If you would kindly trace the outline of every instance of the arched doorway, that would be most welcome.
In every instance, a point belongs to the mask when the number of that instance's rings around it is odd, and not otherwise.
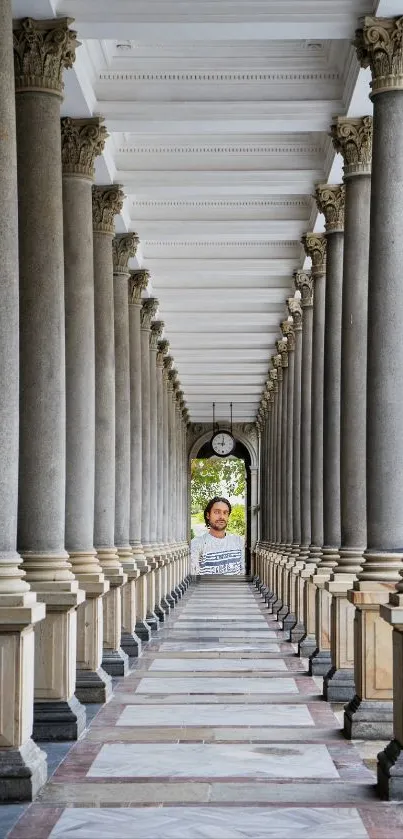
[[[245,570],[246,574],[251,574],[251,547],[252,515],[251,469],[251,456],[246,446],[240,440],[236,439],[236,446],[231,456],[239,459],[243,461],[245,468],[245,516],[246,522],[245,545]],[[208,459],[212,457],[213,453],[210,444],[210,439],[204,441],[200,441],[199,445],[194,445],[190,455],[189,463],[195,459]]]

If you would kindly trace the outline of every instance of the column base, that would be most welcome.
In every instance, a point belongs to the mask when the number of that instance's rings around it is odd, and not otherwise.
[[[86,728],[86,713],[85,708],[79,701],[74,694],[69,700],[61,701],[48,701],[34,702],[33,732],[32,736],[35,741],[42,741],[46,742],[57,741],[72,741],[77,740]]]
[[[323,686],[323,694],[326,701],[338,703],[348,703],[354,698],[355,694],[354,670],[345,668],[337,669],[333,666],[325,676]]]
[[[162,605],[156,605],[154,609],[154,613],[155,613],[160,623],[161,623],[165,622],[166,618],[166,613],[164,609],[163,610]]]
[[[76,686],[75,695],[79,701],[85,704],[103,704],[107,702],[112,694],[112,679],[101,667],[94,671],[78,669],[76,675]]]
[[[164,611],[166,615],[169,615],[171,610],[171,607],[167,599],[166,598],[162,598],[161,601],[161,607]]]
[[[272,610],[272,614],[276,614],[277,615],[283,607],[283,603],[282,600],[277,598],[271,605]]]
[[[394,738],[384,750],[378,754],[377,778],[378,780],[378,794],[382,800],[390,800],[403,801],[403,748],[399,742]]]
[[[316,639],[313,635],[309,635],[305,634],[305,635],[300,641],[298,645],[298,653],[300,657],[309,658],[311,657],[317,648],[317,644]]]
[[[128,632],[122,629],[121,640],[121,649],[131,658],[136,658],[141,656],[141,641],[135,632]]]
[[[146,618],[146,622],[149,626],[153,633],[159,631],[159,621],[156,614],[153,612],[148,612]]]
[[[173,589],[170,594],[170,598],[171,596],[175,604],[177,604],[180,598],[179,597],[176,591],[176,590]],[[168,597],[167,599],[169,599]]]
[[[5,803],[32,801],[45,783],[47,779],[47,755],[34,743],[32,739],[28,739],[20,748],[14,748],[0,749],[0,802]]]
[[[309,663],[309,674],[316,676],[326,676],[330,670],[332,666],[330,650],[320,650],[317,648],[314,653],[310,656]]]
[[[174,590],[177,595],[178,599],[181,599],[183,595],[183,593],[179,585],[177,585]]]
[[[289,613],[288,605],[286,604],[285,603],[277,613],[277,619],[278,621],[282,621],[286,618]]]
[[[356,695],[345,707],[344,720],[344,734],[346,738],[351,739],[382,740],[392,740],[393,736],[393,701],[386,701],[362,699]]]
[[[175,605],[176,605],[177,601],[171,594],[168,594],[166,597],[166,601],[167,601],[171,609],[174,609]]]
[[[103,656],[101,664],[102,668],[111,676],[126,676],[129,669],[129,664],[128,655],[120,648],[116,650],[103,649]]]
[[[135,627],[135,632],[138,637],[144,642],[149,642],[151,637],[151,629],[145,621],[137,621]]]
[[[291,643],[297,643],[302,642],[302,639],[306,636],[306,632],[305,627],[301,622],[297,621],[295,625],[292,628],[290,632],[290,639]]]
[[[284,632],[289,633],[289,638],[291,641],[291,631],[296,624],[296,616],[289,612],[288,613],[283,619],[283,625],[282,627]]]

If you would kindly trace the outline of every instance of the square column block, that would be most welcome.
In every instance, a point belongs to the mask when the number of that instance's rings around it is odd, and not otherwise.
[[[117,586],[113,584],[113,577],[110,581],[111,585],[110,591],[105,595],[104,600],[103,628],[104,632],[103,651],[102,668],[112,676],[123,676],[127,675],[129,666],[128,657],[120,647],[121,637],[121,603],[120,582]]]
[[[121,641],[121,647],[126,654],[130,657],[139,657],[141,654],[141,641],[135,632],[136,620],[136,592],[137,580],[141,573],[136,572],[136,576],[129,576],[128,582],[122,586],[121,591],[122,624]]]
[[[324,679],[324,696],[326,700],[334,702],[349,702],[355,695],[354,677],[354,624],[355,608],[347,599],[348,586],[352,588],[353,581],[346,580],[343,586],[342,579],[330,581],[324,585],[331,595],[331,659],[332,665],[331,669]]]
[[[87,595],[87,600],[77,608],[77,666],[75,694],[79,701],[88,704],[92,703],[103,704],[110,698],[112,691],[112,681],[110,676],[101,668],[103,644],[103,597],[92,596]]]
[[[355,589],[348,591],[348,599],[356,608],[354,623],[355,675],[355,697],[345,708],[344,723],[344,733],[346,737],[354,739],[391,739],[393,735],[392,706],[393,690],[392,628],[380,616],[380,605],[388,601],[389,592],[395,588],[393,584],[366,581],[354,583]]]

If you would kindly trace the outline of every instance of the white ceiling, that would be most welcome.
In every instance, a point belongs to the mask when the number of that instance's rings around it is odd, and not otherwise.
[[[372,10],[370,0],[112,0],[13,0],[14,17],[70,16],[81,42],[73,69],[65,74],[65,99],[62,112],[72,116],[103,115],[110,135],[103,157],[96,164],[97,183],[121,183],[127,196],[117,230],[135,230],[141,239],[136,262],[151,272],[152,293],[160,300],[160,311],[192,421],[211,420],[213,400],[218,418],[229,417],[229,402],[233,401],[235,420],[254,420],[281,322],[287,315],[285,300],[293,291],[292,273],[305,262],[299,238],[307,229],[323,229],[311,196],[318,181],[340,182],[341,162],[334,154],[327,132],[333,115],[371,113],[368,72],[359,69],[351,43],[359,16],[365,13],[401,14],[401,0],[380,0]]]

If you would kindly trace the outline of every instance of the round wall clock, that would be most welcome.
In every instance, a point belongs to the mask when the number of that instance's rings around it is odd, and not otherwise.
[[[230,432],[225,430],[226,431],[219,431],[215,432],[211,440],[211,446],[215,454],[221,457],[226,457],[231,454],[235,447],[235,440],[233,436]]]

